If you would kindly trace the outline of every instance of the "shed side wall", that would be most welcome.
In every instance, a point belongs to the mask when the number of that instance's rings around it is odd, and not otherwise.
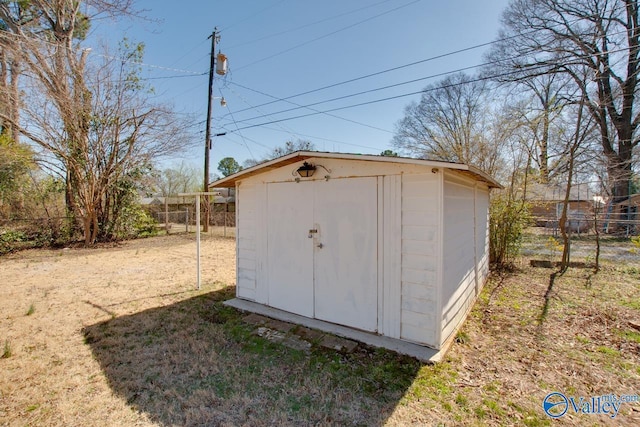
[[[490,268],[489,249],[489,211],[490,193],[488,188],[478,187],[476,191],[476,259],[478,275],[477,291],[479,292],[488,278]]]
[[[443,204],[444,202],[443,228],[444,237],[443,250],[442,327],[440,346],[446,342],[465,318],[480,290],[488,273],[487,223],[488,213],[488,190],[484,187],[479,189],[473,181],[464,179],[449,173],[445,174]]]
[[[236,200],[237,231],[236,235],[237,245],[237,277],[236,290],[237,296],[243,298],[254,301],[256,300],[256,276],[257,256],[256,229],[258,217],[257,202],[257,184],[252,184],[242,183],[238,185]]]
[[[440,250],[441,234],[440,221],[441,189],[438,173],[402,175],[402,233],[401,304],[401,338],[438,348],[437,336],[438,338],[439,317],[437,300],[438,272],[440,264]]]

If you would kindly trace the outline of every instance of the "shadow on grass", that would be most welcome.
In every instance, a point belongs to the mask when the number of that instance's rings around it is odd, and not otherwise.
[[[412,383],[422,365],[414,359],[383,350],[359,347],[353,354],[342,354],[313,346],[310,353],[294,350],[255,335],[251,326],[244,323],[239,312],[223,305],[222,301],[233,297],[235,287],[226,288],[169,305],[87,326],[84,330],[85,341],[102,367],[111,388],[131,406],[161,425],[256,425],[293,424],[297,425],[338,424],[374,425],[384,423]]]

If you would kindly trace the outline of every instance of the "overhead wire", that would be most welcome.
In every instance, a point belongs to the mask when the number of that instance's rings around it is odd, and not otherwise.
[[[283,131],[288,133],[293,137],[297,137],[297,132],[293,131],[290,127],[288,130],[281,124],[277,124]],[[241,101],[250,106],[252,105],[241,95],[235,91],[231,88],[229,88],[233,93],[236,96],[241,99]],[[258,109],[256,109],[256,111],[261,114],[265,114],[263,112]]]
[[[465,67],[450,71],[435,74],[398,83],[375,88],[350,94],[319,101],[309,104],[302,105],[286,100],[282,100],[297,106],[295,107],[266,114],[266,116],[271,116],[306,108],[315,111],[312,107],[318,105],[354,97],[383,90],[401,86],[448,75],[488,65],[490,65],[500,61],[495,61],[477,65]],[[277,97],[270,95],[264,93],[233,82],[232,84],[254,91],[263,95],[269,96],[277,99]],[[247,122],[259,118],[264,117],[264,115],[254,117],[242,120],[239,122]],[[365,126],[384,131],[386,130],[372,126],[365,125]]]
[[[361,11],[367,9],[377,6],[384,3],[387,3],[392,0],[384,0],[379,2],[346,12],[336,15],[331,16],[314,22],[305,24],[297,27],[286,30],[281,31],[264,36],[259,38],[244,42],[227,46],[227,49],[231,49],[255,43],[292,32],[294,32],[303,29],[326,22]]]
[[[179,58],[172,62],[171,66],[172,66],[181,61],[185,58],[192,53],[206,42],[209,40],[205,38],[206,39],[202,39],[200,43],[199,43],[182,55]]]
[[[299,136],[316,140],[320,140],[346,145],[362,148],[372,149],[375,150],[379,148],[365,145],[359,144],[338,140],[301,133],[298,133]],[[275,129],[277,128],[267,126],[263,126],[262,128],[278,132],[287,132],[280,129]]]
[[[325,114],[329,111],[336,111],[335,109],[322,111],[311,108],[313,106],[344,99],[391,88],[418,82],[433,78],[440,77],[472,69],[496,64],[510,60],[514,58],[509,58],[486,62],[473,66],[463,67],[458,69],[397,83],[367,90],[332,98],[303,105],[288,100],[305,94],[319,91],[324,89],[342,84],[349,81],[342,82],[288,97],[280,98],[246,86],[233,82],[230,83],[243,88],[275,99],[275,100],[252,107],[255,111],[259,107],[282,101],[296,106],[297,107],[277,111],[272,113],[264,114],[260,112],[260,116],[251,117],[247,119],[239,120],[240,123],[246,123],[256,119],[272,116],[301,109],[306,108],[317,113]],[[629,49],[627,48],[610,51],[602,53],[615,53]],[[370,127],[372,126],[357,122],[355,123]],[[246,108],[235,112],[235,113],[246,111]],[[621,32],[613,34],[614,35],[627,32],[622,30]],[[339,115],[334,117],[341,118]],[[373,127],[379,130],[379,128]],[[382,130],[391,133],[389,131]]]
[[[243,130],[281,122],[303,118],[325,113],[337,111],[368,105],[420,94],[422,94],[441,89],[449,88],[481,81],[490,80],[515,74],[519,74],[523,71],[517,70],[503,73],[475,78],[462,83],[455,83],[433,87],[421,90],[383,98],[325,110],[295,116],[276,120],[272,120],[264,123],[254,124],[241,127],[237,130]],[[542,69],[548,68],[550,64],[538,64],[540,65],[530,67],[529,70]],[[611,51],[607,53],[614,53],[626,50],[629,48],[625,48]]]
[[[256,160],[250,148],[246,142],[245,138],[241,131],[240,131],[239,127],[234,118],[233,114],[229,108],[228,104],[225,104],[225,106],[231,115],[233,121],[239,136],[240,136],[251,157],[254,160]],[[222,89],[219,89],[220,93],[224,100],[223,92],[222,94]],[[215,140],[214,143],[215,145]]]
[[[276,123],[280,129],[278,129],[271,127],[263,127],[271,130],[279,132],[287,133],[294,137],[300,138],[301,137],[311,138],[315,140],[323,140],[336,143],[362,148],[373,149],[377,149],[374,147],[366,146],[358,144],[350,143],[344,141],[340,141],[306,134],[302,134],[291,129],[287,129],[280,123]],[[251,152],[247,144],[246,145],[246,140],[249,140],[262,146],[266,147],[265,145],[261,144],[256,141],[241,135],[244,143],[250,154],[255,161],[256,159]],[[231,88],[229,88],[236,96],[242,100],[245,104],[250,105],[242,96]],[[231,111],[227,104],[227,109],[229,109],[229,113],[234,121],[234,125],[238,128],[239,127]],[[261,112],[258,108],[256,111]],[[230,82],[234,85],[236,83]]]
[[[287,0],[280,0],[260,10],[241,19],[219,30],[221,32],[225,31],[239,24],[257,16],[278,5],[282,3]]]
[[[260,107],[272,104],[317,92],[347,84],[368,78],[380,75],[421,64],[444,58],[458,54],[485,47],[498,43],[514,39],[520,37],[522,34],[515,35],[487,42],[480,43],[472,46],[432,56],[424,59],[393,67],[376,72],[367,74],[317,88],[305,91],[292,95],[284,97],[255,106]],[[525,33],[523,35],[531,35],[541,30],[535,29]],[[252,108],[247,108],[235,111],[238,113],[251,109]],[[628,30],[612,34],[614,35],[627,32],[632,30]]]
[[[325,113],[310,107],[316,104],[305,105],[301,105],[291,101],[285,100],[287,102],[298,107],[287,110],[281,111],[274,113],[261,113],[257,108],[253,108],[262,115],[248,119],[240,120],[237,122],[243,123],[260,118],[266,117],[297,109],[306,108],[312,111],[328,115],[328,116],[369,128],[388,133],[394,133],[385,129],[371,125],[358,121],[333,114],[329,113]],[[277,99],[278,98],[265,92],[250,88],[246,86],[233,82],[231,84],[235,85],[262,95]]]
[[[304,42],[265,57],[244,65],[235,70],[238,71],[254,65],[269,59],[271,59],[317,41],[331,36],[340,32],[345,31],[356,26],[401,9],[422,1],[423,0],[413,0],[413,1],[386,11],[339,29]]]
[[[466,48],[425,59],[407,64],[358,77],[341,82],[293,95],[283,98],[279,98],[263,93],[265,95],[275,98],[275,100],[267,103],[237,111],[236,113],[250,109],[255,109],[258,107],[287,100],[293,98],[334,87],[352,82],[392,71],[430,61],[452,55],[475,49],[520,36],[521,35],[515,35],[513,36],[490,42],[480,44]],[[125,61],[127,62],[131,62],[137,65],[164,70],[169,70],[179,72],[188,73],[191,75],[181,76],[173,75],[173,76],[141,78],[147,80],[170,79],[188,77],[197,77],[205,75],[207,73],[199,73],[193,71],[168,67],[137,61]],[[279,123],[283,121],[294,120],[292,119],[319,114],[327,114],[332,111],[338,111],[343,109],[355,107],[397,98],[407,96],[423,92],[413,92],[409,94],[405,94],[367,102],[323,111],[315,110],[311,109],[314,113],[279,120],[270,122],[275,122]],[[346,29],[388,13],[390,13],[400,8],[406,7],[421,0],[416,0],[406,4],[366,19],[357,23],[321,37],[325,37],[335,33]],[[120,60],[120,58],[92,52],[92,54],[107,58]],[[355,96],[359,94],[370,92],[377,90],[381,90],[384,88],[378,88],[356,94],[352,94],[351,96]],[[300,106],[297,108],[284,111],[290,111],[301,108],[308,108],[308,106]],[[53,43],[38,39],[39,40],[52,45],[55,46]],[[11,33],[5,33],[5,35],[18,36]],[[338,99],[344,99],[350,97],[347,95]],[[244,86],[232,82],[231,83],[241,87]],[[248,119],[238,122],[245,122],[253,119]],[[237,131],[248,128],[244,127],[242,128],[238,128]],[[262,10],[265,11],[276,4]],[[390,85],[390,87],[401,85],[399,84],[395,85]],[[254,89],[244,87],[247,89],[255,91]],[[267,116],[277,114],[279,113],[272,113]],[[467,67],[463,69],[475,68],[473,67]],[[532,33],[539,30],[532,30],[531,33]],[[251,127],[260,126],[258,125],[252,125]],[[400,83],[403,84],[407,84],[410,82]],[[232,26],[227,26],[225,30]],[[307,43],[315,41],[316,40],[312,40]],[[448,73],[443,73],[440,75],[444,75]],[[309,104],[313,106],[318,104]],[[228,107],[229,113],[231,113],[231,111]],[[386,129],[382,131],[389,132]],[[353,12],[348,12],[345,14],[352,13]],[[322,101],[326,103],[330,101]],[[292,50],[291,48],[286,51]]]
[[[473,46],[442,54],[394,67],[339,82],[323,86],[315,89],[309,90],[285,97],[257,105],[256,107],[260,107],[284,101],[317,92],[336,87],[368,78],[394,71],[439,59],[487,46],[495,43],[498,41],[492,41],[479,44]],[[237,110],[236,114],[250,109],[249,107],[241,110]]]

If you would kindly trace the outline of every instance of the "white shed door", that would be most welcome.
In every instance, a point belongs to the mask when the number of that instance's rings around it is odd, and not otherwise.
[[[268,304],[273,307],[312,318],[314,314],[313,293],[313,241],[308,236],[313,216],[313,194],[308,192],[313,188],[305,183],[296,184],[288,183],[270,183],[268,187],[267,213],[269,218],[267,230],[268,259],[267,263],[268,279]]]
[[[315,239],[314,277],[315,285],[315,318],[374,332],[377,328],[377,195],[376,178],[368,177],[318,181],[315,190],[314,215],[318,233]]]
[[[294,313],[364,330],[375,331],[377,327],[377,182],[375,177],[367,177],[293,183],[268,183],[268,267],[268,300],[270,306]]]

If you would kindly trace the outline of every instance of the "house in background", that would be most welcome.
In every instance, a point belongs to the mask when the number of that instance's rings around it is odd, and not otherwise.
[[[237,232],[237,298],[227,303],[238,308],[305,325],[427,359],[448,346],[467,315],[485,282],[489,271],[488,224],[490,190],[501,185],[480,171],[466,165],[406,158],[300,151],[241,171],[213,183],[212,188],[236,188]]]
[[[536,226],[557,229],[564,205],[566,188],[562,185],[533,183],[527,187],[526,199],[530,203],[532,216],[535,222]],[[593,226],[594,204],[594,197],[596,194],[591,190],[587,184],[575,184],[571,189],[567,207],[568,225],[569,229],[574,232],[586,232]]]

